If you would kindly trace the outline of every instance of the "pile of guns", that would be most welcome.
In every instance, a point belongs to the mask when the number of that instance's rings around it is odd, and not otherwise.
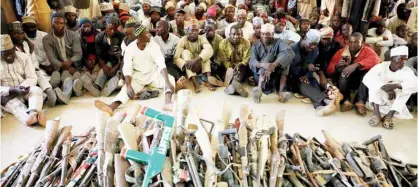
[[[416,165],[408,164],[390,156],[385,147],[381,135],[375,136],[361,144],[338,142],[324,130],[325,143],[315,138],[306,138],[298,134],[291,135],[284,133],[285,110],[280,110],[273,116],[255,115],[247,105],[240,106],[237,119],[232,119],[231,105],[224,104],[222,111],[214,111],[222,114],[213,122],[199,118],[198,112],[190,104],[191,90],[179,90],[173,116],[145,107],[138,107],[130,117],[121,112],[113,114],[98,112],[97,124],[79,136],[71,136],[71,126],[59,127],[59,120],[49,120],[46,126],[44,139],[29,155],[22,157],[15,163],[3,170],[1,176],[1,186],[88,186],[147,187],[151,184],[155,186],[236,187],[300,187],[304,186],[317,187],[333,186],[342,187],[368,186],[373,187],[412,187],[417,185]]]

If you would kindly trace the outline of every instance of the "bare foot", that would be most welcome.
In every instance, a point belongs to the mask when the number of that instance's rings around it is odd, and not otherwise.
[[[29,114],[28,118],[25,123],[26,123],[27,126],[31,126],[35,125],[38,121],[38,113],[34,111],[31,111]]]
[[[168,103],[164,104],[164,106],[162,108],[163,111],[168,111],[173,112],[173,103],[171,102],[172,103]]]
[[[96,101],[95,99],[95,107],[103,112],[105,112],[109,114],[111,116],[113,116],[114,112],[111,108],[102,101],[97,99]]]
[[[176,83],[176,88],[175,88],[176,90],[176,94],[179,90],[183,89],[186,89],[188,84],[188,81],[186,77],[183,76],[179,78]]]
[[[39,111],[41,112],[38,112],[38,116],[37,117],[39,125],[41,125],[43,127],[47,126],[46,125],[46,117],[43,111]]]
[[[211,91],[215,91],[216,90],[216,86],[215,88],[211,83],[207,82],[204,82],[204,85]]]
[[[192,81],[195,91],[195,93],[197,93],[201,92],[202,89],[200,84],[198,82],[196,77],[192,77]]]

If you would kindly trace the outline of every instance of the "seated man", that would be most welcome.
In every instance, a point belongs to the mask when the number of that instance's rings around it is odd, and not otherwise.
[[[157,22],[161,20],[161,17],[162,15],[159,7],[152,7],[150,11],[150,18],[145,19],[142,23],[145,27],[146,26],[149,31],[152,35],[153,36],[155,36],[156,32],[156,26]]]
[[[122,56],[124,56],[124,52],[127,46],[136,39],[134,35],[133,34],[133,30],[136,23],[136,20],[132,17],[128,19],[125,25],[123,32],[125,34],[125,38],[124,36],[121,46]]]
[[[54,88],[57,94],[57,100],[67,105],[74,89],[76,96],[80,96],[84,93],[82,89],[83,85],[82,81],[80,80],[81,76],[78,71],[82,68],[81,60],[82,56],[82,52],[79,35],[75,32],[65,28],[65,19],[63,15],[59,13],[52,14],[52,29],[50,33],[43,38],[43,45],[48,59],[51,65],[47,67],[52,69],[54,71],[51,76],[51,86],[59,85],[52,80],[60,80],[56,77],[61,77],[61,81],[63,82],[63,87],[62,91],[59,87]]]
[[[176,9],[174,1],[168,1],[165,6],[165,7],[166,16],[163,17],[163,19],[169,21],[167,22],[174,20],[175,14],[175,9]]]
[[[226,28],[227,27],[231,24],[235,22],[236,22],[235,17],[235,9],[236,9],[234,5],[232,5],[228,4],[224,9],[224,14],[225,18],[221,19],[219,23],[219,25],[217,29],[223,29],[224,32]]]
[[[37,57],[35,53],[34,46],[29,40],[25,38],[25,33],[23,30],[22,23],[18,22],[20,21],[16,21],[9,24],[9,33],[15,47],[15,50],[24,53],[30,57],[32,63],[34,68],[35,68],[35,72],[37,76],[38,77],[37,82],[39,86],[47,95],[47,103],[49,107],[53,107],[55,106],[57,97],[55,92],[52,88],[51,84],[49,83],[49,79],[46,73],[40,69],[40,65]]]
[[[76,31],[80,30],[79,29],[79,24],[77,20],[77,9],[71,5],[67,5],[64,10],[65,10],[66,25],[65,25],[67,30]]]
[[[328,27],[324,27],[320,30],[319,31],[321,35],[320,43],[318,45],[319,54],[321,54],[316,58],[315,62],[315,66],[318,67],[320,71],[317,72],[319,77],[320,77],[320,84],[321,88],[326,89],[327,87],[327,78],[332,78],[327,73],[327,69],[328,65],[336,52],[340,50],[342,47],[340,44],[333,39],[334,33],[333,29],[331,27],[327,26]]]
[[[106,105],[102,101],[98,100],[94,101],[96,106],[106,112],[113,114],[113,111],[122,104],[124,104],[130,99],[138,99],[138,93],[146,86],[152,86],[158,88],[165,88],[165,104],[170,104],[172,95],[175,91],[173,85],[175,80],[172,76],[168,75],[164,60],[164,57],[160,50],[160,47],[155,42],[151,40],[150,34],[144,25],[135,24],[134,34],[137,40],[131,43],[126,49],[124,59],[124,65],[122,70],[125,77],[125,84],[121,90],[110,105]]]
[[[385,54],[393,44],[393,40],[392,33],[388,30],[386,29],[385,22],[384,20],[380,20],[377,24],[377,28],[373,28],[368,30],[368,33],[365,42],[369,44],[371,44],[371,46],[377,54],[378,54],[382,61],[384,61],[384,56]]]
[[[253,98],[255,103],[260,103],[262,92],[266,94],[272,93],[275,88],[278,92],[280,102],[285,102],[290,99],[289,96],[291,94],[285,91],[285,87],[290,64],[295,56],[293,50],[283,40],[275,39],[273,38],[274,30],[274,25],[268,23],[261,26],[261,40],[257,40],[252,46],[251,51],[251,55],[249,65],[254,77],[255,82],[259,85],[253,89]]]
[[[342,25],[341,29],[341,33],[340,35],[336,35],[335,38],[336,41],[341,44],[342,47],[344,47],[348,45],[349,43],[350,37],[353,31],[352,26],[350,23],[345,23],[347,24]]]
[[[404,65],[408,58],[408,49],[405,45],[391,49],[391,62],[383,62],[373,67],[364,77],[363,82],[369,89],[369,101],[374,108],[374,112],[373,116],[369,122],[369,125],[374,126],[378,126],[383,125],[384,128],[393,129],[394,125],[392,118],[395,116],[401,119],[413,119],[413,117],[407,109],[406,104],[411,95],[412,94],[417,92],[417,79],[412,70]],[[380,117],[383,113],[384,117]]]
[[[199,36],[199,27],[197,19],[190,19],[187,31],[187,35],[181,38],[177,45],[176,51],[174,57],[174,63],[179,67],[182,72],[186,72],[187,79],[190,80],[191,79],[196,93],[201,92],[201,87],[198,81],[197,73],[201,72],[207,80],[211,76],[210,59],[213,54],[213,50],[210,44],[207,39],[203,36]],[[213,91],[216,89],[211,83],[205,82],[206,86]]]
[[[262,19],[263,18],[256,17],[254,18],[253,19],[253,25],[254,33],[250,39],[248,40],[252,43],[256,41],[257,40],[261,39],[261,33],[260,31],[261,27],[264,23]]]
[[[213,54],[211,58],[210,57],[211,63],[211,73],[212,71],[216,71],[219,69],[218,62],[216,62],[216,58],[218,55],[220,44],[223,39],[222,36],[216,33],[216,23],[211,19],[207,19],[205,25],[205,31],[204,29],[205,34],[202,36],[205,36],[208,41],[211,45],[213,50]],[[208,77],[208,82],[213,85],[220,87],[224,87],[224,83],[212,76]]]
[[[185,11],[181,9],[178,9],[175,14],[175,20],[170,21],[170,32],[171,32],[179,37],[182,37],[186,35],[186,34],[185,30],[186,32],[185,25],[189,24],[185,21]]]
[[[297,34],[299,34],[302,39],[304,38],[307,32],[308,32],[311,27],[310,20],[308,19],[302,19],[300,20],[299,31],[298,29]]]
[[[293,31],[289,30],[285,30],[286,24],[286,19],[284,18],[280,18],[282,19],[279,19],[277,24],[276,24],[274,36],[275,39],[279,39],[284,40],[287,44],[291,45],[290,44],[299,42],[301,38],[300,35],[299,35]]]
[[[291,47],[295,54],[295,56],[291,65],[291,85],[294,92],[300,93],[308,98],[312,101],[313,105],[316,110],[316,115],[320,116],[324,116],[334,112],[337,108],[337,103],[339,103],[342,98],[340,93],[339,95],[340,97],[336,97],[339,92],[336,90],[332,90],[333,96],[328,96],[322,92],[318,83],[318,82],[313,75],[314,71],[320,74],[321,70],[317,67],[316,67],[314,63],[319,54],[317,46],[320,40],[320,32],[315,29],[310,29],[307,33],[305,38],[300,41],[300,42],[292,44]]]
[[[156,35],[153,40],[158,44],[165,59],[165,62],[168,73],[173,76],[175,80],[179,80],[181,76],[180,75],[180,71],[177,66],[175,66],[173,59],[177,44],[179,41],[181,39],[172,33],[169,33],[169,24],[166,20],[162,20],[157,23],[156,28]]]
[[[38,123],[44,126],[45,124],[45,118],[42,109],[43,102],[42,91],[39,87],[36,86],[37,82],[37,77],[35,73],[35,69],[32,64],[30,57],[23,53],[15,50],[11,39],[9,35],[1,35],[0,38],[1,65],[0,63],[1,75],[1,81],[0,90],[2,108],[7,112],[12,114],[21,122],[29,126],[34,125]],[[29,107],[25,106],[24,101],[28,101]]]
[[[328,74],[334,77],[334,81],[337,82],[338,87],[344,98],[341,102],[343,105],[340,110],[343,112],[352,110],[352,104],[350,94],[350,90],[358,90],[354,99],[355,104],[355,108],[358,114],[365,116],[367,113],[365,106],[367,99],[367,87],[361,82],[365,74],[374,66],[380,62],[380,59],[374,51],[369,47],[363,44],[363,36],[357,32],[350,36],[350,41],[349,45],[338,51],[333,57],[327,69]]]
[[[406,24],[401,24],[396,28],[396,32],[394,33],[393,34],[393,39],[394,47],[402,46],[403,45],[407,45],[408,43],[408,28]],[[390,55],[391,54],[388,54],[388,58]],[[391,52],[386,52],[389,53]]]
[[[243,38],[249,40],[254,32],[253,26],[250,22],[246,21],[247,19],[247,13],[246,11],[241,9],[242,10],[238,10],[237,15],[237,20],[236,22],[231,24],[227,27],[226,26],[225,35],[227,39],[230,35],[229,33],[233,25],[239,25],[241,28],[243,32]]]
[[[96,35],[95,40],[95,48],[99,66],[101,68],[95,80],[92,80],[92,77],[85,75],[82,76],[83,85],[85,89],[89,91],[94,97],[102,96],[107,97],[115,90],[119,81],[119,77],[118,73],[122,66],[121,44],[125,35],[117,30],[118,25],[119,21],[116,16],[106,18],[105,30]]]

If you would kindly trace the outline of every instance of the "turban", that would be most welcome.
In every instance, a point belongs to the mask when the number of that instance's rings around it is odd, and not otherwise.
[[[23,16],[22,19],[22,24],[28,23],[32,23],[36,24],[36,21],[34,17],[32,16]]]
[[[328,26],[326,26],[319,30],[320,33],[322,38],[332,38],[334,34],[334,32],[332,28]]]
[[[216,8],[218,7],[214,6],[211,6],[207,11],[207,16],[216,16]]]
[[[288,5],[287,3],[287,8],[290,9],[297,7],[296,6],[297,0],[289,0]]]
[[[126,3],[120,3],[119,8],[121,10],[129,12],[130,8],[128,4]]]
[[[125,28],[133,28],[135,25],[136,24],[136,20],[132,17],[131,17],[126,21],[125,25]]]
[[[202,2],[197,6],[202,8],[205,13],[207,9],[207,6],[205,2]]]
[[[122,21],[123,19],[127,19],[131,16],[130,15],[128,12],[124,11],[122,11],[119,16],[119,20]]]
[[[71,12],[72,13],[78,13],[76,12],[77,10],[74,6],[70,5],[66,5],[68,6],[65,6],[64,11],[65,9],[65,13]]]
[[[4,51],[8,50],[13,49],[14,46],[10,36],[6,34],[7,35],[0,35],[0,39],[1,47],[0,51]]]
[[[252,19],[253,26],[254,25],[260,25],[264,24],[263,21],[263,19],[259,17],[256,17]]]
[[[100,11],[107,11],[114,10],[113,7],[113,5],[109,3],[102,3],[98,6],[100,7]]]
[[[18,21],[15,21],[9,24],[9,33],[12,32],[23,32],[22,23]]]
[[[138,37],[142,32],[146,31],[146,27],[144,25],[140,24],[136,24],[134,28],[134,32],[133,33],[135,37]]]
[[[241,9],[237,11],[237,16],[242,15],[247,15],[247,14],[246,10],[242,9]]]
[[[198,26],[199,24],[198,20],[193,18],[194,19],[190,19],[188,23],[189,23],[187,27],[188,28],[194,25]]]
[[[321,35],[319,31],[315,29],[311,29],[307,32],[306,36],[306,40],[309,44],[314,43],[319,43]]]
[[[168,1],[165,6],[165,10],[168,10],[170,8],[175,8],[175,5],[173,1]]]
[[[399,56],[408,56],[408,47],[406,46],[401,46],[393,48],[392,48],[390,52],[390,57]]]
[[[267,23],[261,26],[261,33],[274,33],[274,25],[269,23]]]

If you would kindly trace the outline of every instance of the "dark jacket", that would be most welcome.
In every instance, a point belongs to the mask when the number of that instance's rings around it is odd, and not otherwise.
[[[300,42],[296,43],[292,43],[291,48],[294,52],[295,56],[290,67],[291,76],[295,78],[300,78],[298,77],[305,76],[312,77],[312,73],[308,71],[308,65],[314,63],[319,54],[318,48],[316,48],[310,52],[303,51],[300,46]]]
[[[117,57],[113,55],[109,54],[110,50],[115,50],[119,49],[119,50],[125,36],[124,34],[116,30],[114,34],[111,38],[110,45],[108,42],[106,37],[106,33],[107,32],[103,31],[96,35],[95,42],[95,44],[96,54],[98,58],[104,60],[106,64],[108,62],[109,62],[113,65],[115,65],[119,62]]]
[[[325,46],[320,42],[318,45],[319,54],[321,54],[316,58],[315,62],[316,66],[319,66],[321,71],[323,71],[327,76],[327,67],[335,53],[342,48],[341,44],[337,42],[334,40],[332,40],[331,44],[327,45],[329,46]]]

